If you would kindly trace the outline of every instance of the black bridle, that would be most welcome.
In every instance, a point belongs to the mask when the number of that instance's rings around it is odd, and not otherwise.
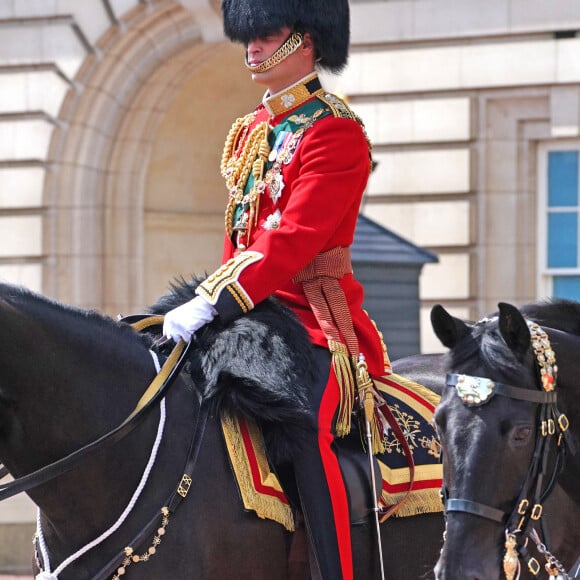
[[[531,402],[539,405],[535,445],[530,464],[517,501],[513,510],[509,512],[465,498],[450,498],[443,482],[442,497],[446,514],[450,512],[469,513],[506,526],[506,536],[514,540],[519,556],[526,560],[530,572],[537,577],[541,570],[539,562],[528,553],[525,543],[521,541],[531,521],[539,522],[542,515],[544,501],[550,494],[563,467],[569,422],[565,414],[559,412],[557,407],[556,376],[555,356],[551,350],[547,336],[541,328],[529,322],[536,359],[541,370],[538,390],[498,383],[486,378],[451,373],[446,375],[446,386],[455,389],[464,404],[471,407],[486,404],[493,396],[498,395],[521,401]],[[544,351],[550,350],[553,361],[549,370],[551,378],[548,385],[545,379],[546,358],[544,353],[537,353],[534,332],[540,334],[546,345]]]
[[[158,373],[140,399],[132,413],[118,426],[92,442],[64,457],[31,473],[0,486],[0,501],[43,484],[71,470],[90,455],[98,450],[111,447],[129,435],[149,414],[164,397],[179,375],[188,356],[192,342],[186,343],[180,341],[175,346]],[[191,436],[182,476],[163,505],[162,512],[165,518],[175,512],[188,493],[191,484],[194,469],[200,450],[209,414],[209,405],[202,400],[197,418]],[[118,568],[121,560],[126,567],[133,561],[129,558],[126,547],[99,571],[91,580],[104,580],[110,577],[113,571]],[[160,316],[135,315],[122,319],[139,331],[161,324],[164,318]],[[159,525],[159,513],[156,513],[131,541],[128,545],[139,546]],[[0,479],[9,473],[2,465],[0,469]]]
[[[447,374],[446,387],[456,388],[458,384],[468,381],[487,382],[493,390],[493,394],[508,397],[512,399],[536,403],[540,405],[539,421],[541,426],[537,431],[533,457],[524,483],[522,487],[521,499],[518,503],[517,509],[510,513],[468,499],[452,498],[447,497],[445,492],[445,512],[467,512],[500,523],[506,523],[511,520],[514,514],[523,515],[520,505],[529,494],[529,490],[536,490],[540,479],[544,480],[544,469],[549,453],[549,446],[545,443],[553,440],[546,436],[556,434],[548,425],[555,425],[553,419],[548,419],[556,410],[557,395],[556,391],[548,392],[532,391],[526,388],[513,386],[501,383],[495,383],[485,378],[456,374]],[[546,497],[551,490],[561,466],[559,459],[553,465],[552,475],[549,479],[550,485],[545,487],[541,497]],[[568,427],[566,416],[561,413],[558,418],[558,433],[564,433]],[[564,447],[558,442],[558,458],[563,456]]]

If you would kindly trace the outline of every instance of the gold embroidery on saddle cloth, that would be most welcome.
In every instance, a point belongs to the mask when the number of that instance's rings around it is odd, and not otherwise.
[[[271,472],[266,458],[265,447],[261,433],[254,423],[247,421],[246,425],[252,447],[255,452],[255,463],[260,475],[260,482],[263,487],[273,490],[273,494],[260,493],[255,487],[248,450],[245,444],[238,419],[224,414],[221,419],[223,432],[226,445],[245,509],[255,511],[258,516],[263,519],[270,519],[281,524],[289,531],[295,531],[295,524],[293,514],[289,504],[282,501],[278,495],[284,493],[275,474]]]
[[[245,508],[256,512],[259,517],[271,519],[279,523],[290,531],[294,530],[294,519],[289,505],[276,496],[279,492],[283,492],[275,475],[271,472],[265,456],[265,448],[260,431],[253,423],[245,422],[250,441],[244,441],[239,421],[229,416],[222,416],[222,426],[226,445]],[[420,514],[441,512],[443,508],[439,494],[442,476],[442,468],[440,463],[415,466],[415,482],[421,484],[424,489],[413,489],[406,502],[393,516],[397,517],[406,517]],[[378,390],[384,393],[388,390],[417,410],[417,414],[422,416],[425,421],[429,421],[432,416],[431,408],[437,404],[439,396],[420,385],[397,375],[388,375],[386,379],[413,392],[416,398],[406,398],[398,389],[377,379],[376,383]],[[385,489],[386,485],[405,485],[409,480],[409,468],[392,469],[379,459],[379,465],[383,482],[383,489],[380,501],[382,505],[389,507],[400,502],[405,493],[390,493]],[[258,468],[261,485],[275,492],[270,494],[260,493],[257,489],[253,478],[249,453],[253,454],[255,464]],[[248,442],[252,449],[245,447]]]
[[[439,442],[432,436],[420,433],[418,428],[421,421],[431,424],[433,417],[433,410],[440,401],[440,396],[423,386],[394,373],[375,380],[375,385],[379,393],[389,394],[395,399],[400,401],[417,415],[413,415],[410,411],[402,411],[396,403],[390,405],[391,410],[404,433],[411,451],[423,449],[428,456],[438,459]],[[442,480],[442,465],[438,462],[415,465],[414,489],[407,495],[405,491],[391,493],[386,489],[387,485],[394,487],[409,484],[409,467],[391,468],[379,457],[378,461],[384,485],[381,493],[380,504],[387,507],[393,506],[404,500],[404,504],[395,512],[394,517],[404,517],[427,513],[438,513],[444,510],[439,494]],[[388,453],[403,453],[397,438],[390,433],[384,442]],[[405,394],[405,389],[411,392],[413,396]]]

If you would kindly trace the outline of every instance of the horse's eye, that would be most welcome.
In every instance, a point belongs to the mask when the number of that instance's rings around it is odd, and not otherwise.
[[[515,428],[514,427],[513,436],[513,440],[517,443],[524,443],[528,441],[531,435],[532,431],[532,426],[520,426]]]

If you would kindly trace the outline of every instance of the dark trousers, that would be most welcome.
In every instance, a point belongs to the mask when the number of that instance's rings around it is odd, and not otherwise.
[[[331,356],[328,350],[317,346],[318,368],[322,370],[311,392],[311,403],[318,420],[318,431],[316,440],[294,461],[294,473],[309,537],[319,571],[324,580],[352,580],[353,574],[348,498],[338,460],[334,450],[334,422],[340,398],[338,384],[331,367]]]

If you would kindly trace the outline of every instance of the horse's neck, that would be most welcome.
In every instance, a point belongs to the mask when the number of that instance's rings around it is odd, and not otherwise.
[[[580,501],[576,498],[570,496],[560,485],[556,485],[550,496],[544,503],[544,517],[548,532],[548,537],[543,538],[548,548],[558,559],[562,559],[568,566],[572,566],[580,554],[580,527],[578,523],[580,519]]]
[[[569,496],[580,506],[580,487],[578,483],[580,480],[580,441],[575,441],[576,453],[574,456],[569,449],[565,460],[564,469],[559,478],[559,483]]]
[[[445,355],[441,354],[429,354],[425,355],[414,355],[393,361],[392,366],[394,372],[402,376],[420,384],[441,395],[445,385],[445,375],[446,371],[445,362]]]
[[[562,379],[558,395],[558,405],[560,412],[565,412],[569,425],[566,437],[570,445],[566,453],[564,468],[559,480],[563,488],[574,500],[580,507],[580,487],[578,483],[580,480],[580,391],[578,387],[579,384],[575,373],[570,373],[569,367],[571,363],[563,366]]]
[[[100,452],[73,471],[33,492],[31,496],[42,511],[46,538],[54,568],[62,561],[109,529],[127,508],[143,478],[144,470],[151,456],[158,433],[161,415],[158,408],[130,435],[107,451]],[[109,542],[83,557],[80,561],[84,569],[97,568],[105,562],[108,549],[114,553],[128,543],[160,509],[178,483],[187,453],[187,433],[196,416],[192,391],[179,382],[166,398],[166,415],[162,438],[150,472],[139,498]],[[73,566],[66,573],[76,574]]]

